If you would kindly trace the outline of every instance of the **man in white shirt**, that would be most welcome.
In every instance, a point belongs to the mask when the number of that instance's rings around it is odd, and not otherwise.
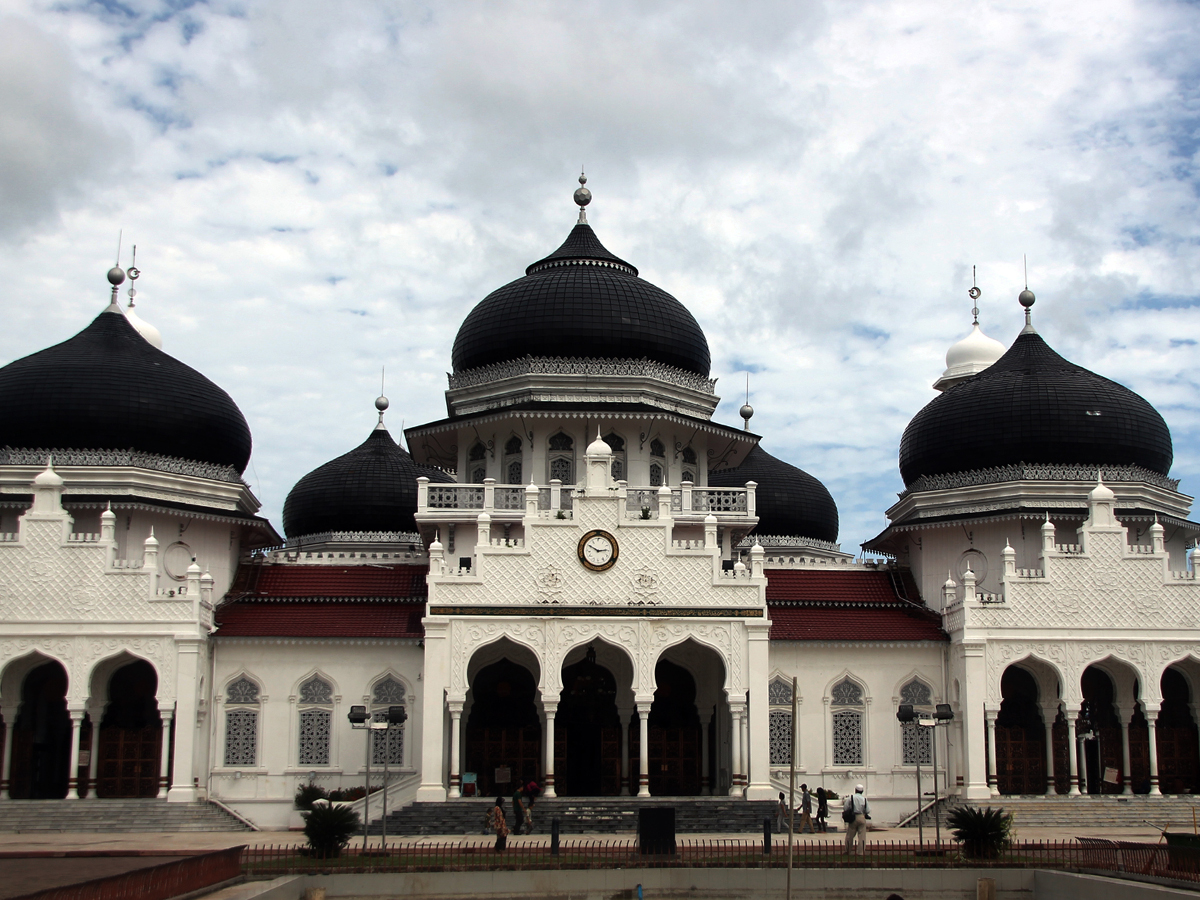
[[[864,787],[861,783],[855,786],[855,792],[846,798],[843,805],[843,818],[846,822],[846,829],[845,846],[847,854],[851,853],[856,835],[859,843],[858,852],[865,856],[865,848],[867,828],[867,820],[870,816],[869,803],[864,793]]]

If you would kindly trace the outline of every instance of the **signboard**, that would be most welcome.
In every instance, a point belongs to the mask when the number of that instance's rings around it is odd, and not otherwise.
[[[78,767],[86,767],[90,766],[91,754],[91,750],[83,750],[79,752],[78,763]]]
[[[510,767],[506,766],[495,767],[494,780],[495,784],[507,784],[511,782],[511,774]]]
[[[1104,771],[1103,781],[1112,784],[1119,784],[1119,778],[1117,769],[1112,767],[1106,767]]]

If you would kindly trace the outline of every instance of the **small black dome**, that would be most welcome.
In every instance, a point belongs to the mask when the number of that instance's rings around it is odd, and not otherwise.
[[[710,355],[705,335],[690,312],[672,295],[637,277],[637,269],[605,250],[588,224],[577,224],[563,245],[549,256],[527,267],[526,276],[492,292],[469,313],[456,336],[452,356],[455,372],[531,356],[608,359],[637,359],[646,358],[705,376],[709,375]]]
[[[908,424],[900,444],[899,465],[906,486],[920,477],[1024,463],[1058,464],[1137,465],[1166,476],[1173,460],[1171,436],[1165,421],[1147,401],[1127,388],[1063,359],[1035,332],[1023,332],[1004,356],[979,374],[956,385],[927,404]]]
[[[754,532],[762,535],[803,537],[836,543],[839,529],[839,517],[835,502],[823,484],[810,474],[771,455],[756,444],[738,468],[709,473],[709,485],[716,487],[739,487],[750,481],[756,481],[756,509],[760,520]]]
[[[454,478],[439,470],[416,464],[408,453],[393,440],[385,428],[376,428],[364,442],[353,450],[323,465],[301,478],[286,498],[283,514],[285,534],[290,538],[329,532],[413,532],[417,530],[413,515],[417,507],[417,477],[425,475],[434,483],[451,483]]]
[[[133,450],[231,467],[243,473],[251,453],[251,435],[245,418],[227,393],[198,372],[148,343],[116,307],[111,307],[73,338],[0,368],[0,446],[35,449]]]

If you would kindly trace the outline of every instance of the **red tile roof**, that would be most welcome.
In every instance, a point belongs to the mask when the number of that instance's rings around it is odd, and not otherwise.
[[[767,569],[767,599],[772,626],[769,637],[773,640],[818,641],[916,641],[920,640],[943,641],[948,639],[941,626],[941,617],[924,606],[912,574],[904,569],[894,572],[857,569]]]
[[[251,563],[240,566],[229,594],[232,598],[304,599],[309,598],[338,599],[418,599],[427,596],[426,576],[429,567],[414,565],[377,565],[373,564],[336,566],[289,563],[277,564]]]
[[[278,602],[258,600],[243,600],[224,604],[216,610],[219,637],[407,638],[423,638],[422,621],[426,604],[418,602]]]

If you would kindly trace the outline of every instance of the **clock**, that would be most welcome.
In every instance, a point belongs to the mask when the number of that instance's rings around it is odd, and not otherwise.
[[[612,567],[618,559],[619,551],[616,538],[608,532],[601,530],[592,530],[583,535],[578,544],[578,553],[579,559],[583,566],[594,571],[605,571]]]

